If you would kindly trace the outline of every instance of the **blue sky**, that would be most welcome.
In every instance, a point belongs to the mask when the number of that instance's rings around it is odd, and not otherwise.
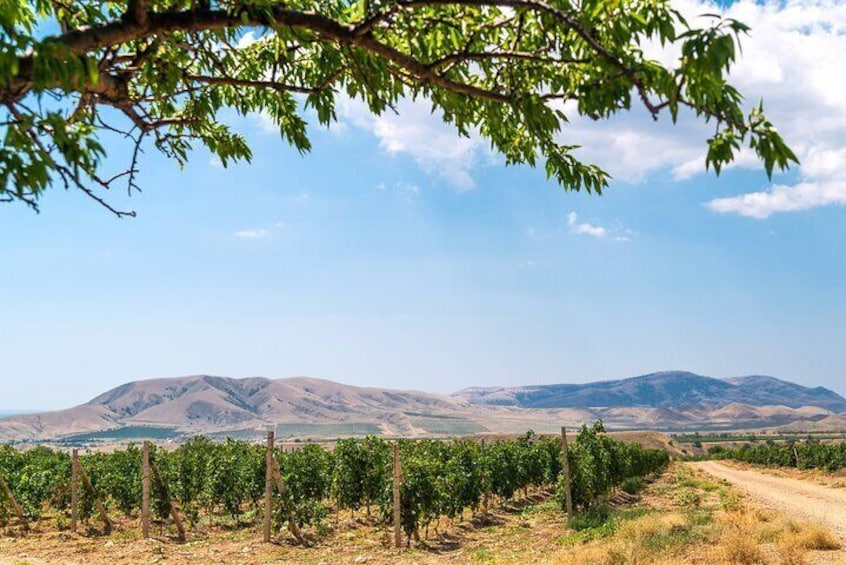
[[[400,115],[371,118],[354,103],[344,103],[338,128],[313,131],[314,150],[304,158],[283,144],[260,116],[236,122],[254,146],[255,160],[224,170],[199,150],[184,171],[150,151],[142,162],[141,193],[128,201],[116,193],[115,201],[138,210],[139,218],[118,220],[76,194],[54,189],[44,198],[40,215],[18,206],[0,206],[0,355],[4,385],[0,409],[54,409],[85,401],[105,389],[133,379],[203,373],[236,376],[314,376],[355,384],[449,392],[472,385],[584,382],[678,367],[718,377],[766,373],[811,385],[825,385],[844,393],[846,256],[845,240],[846,93],[835,53],[845,51],[846,9],[839,3],[802,2],[782,4],[735,3],[729,10],[754,26],[735,79],[752,101],[763,94],[773,118],[802,157],[803,167],[771,182],[747,157],[719,178],[701,171],[706,132],[687,116],[676,129],[634,113],[599,126],[576,120],[566,139],[584,142],[584,156],[603,165],[617,178],[602,197],[563,192],[536,170],[505,166],[478,138],[458,139],[423,104],[403,103]],[[689,1],[682,8],[694,12],[706,6]]]

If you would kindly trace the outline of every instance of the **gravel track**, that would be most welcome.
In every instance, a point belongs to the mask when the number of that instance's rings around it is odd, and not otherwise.
[[[794,516],[826,525],[839,535],[842,540],[846,543],[846,491],[813,483],[809,481],[784,477],[774,476],[752,470],[741,469],[716,461],[692,462],[690,466],[727,481],[736,488],[758,502],[783,512],[789,516]]]

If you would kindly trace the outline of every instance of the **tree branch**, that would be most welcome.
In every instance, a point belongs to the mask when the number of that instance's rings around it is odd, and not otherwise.
[[[316,87],[309,87],[285,84],[273,81],[254,80],[231,77],[217,77],[186,74],[183,77],[188,81],[196,82],[213,85],[223,85],[243,87],[262,88],[267,88],[282,92],[292,92],[304,94],[313,94],[318,92],[329,85],[323,85]]]

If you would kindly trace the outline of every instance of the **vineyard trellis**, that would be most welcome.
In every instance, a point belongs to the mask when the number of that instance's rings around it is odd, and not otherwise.
[[[409,544],[443,516],[452,522],[469,511],[486,512],[489,502],[504,502],[535,487],[554,492],[563,509],[587,510],[629,477],[640,477],[662,470],[670,460],[666,452],[611,439],[600,422],[581,428],[575,440],[562,450],[567,437],[539,436],[530,432],[516,439],[482,442],[471,440],[387,440],[376,437],[338,440],[332,450],[311,443],[289,451],[275,447],[271,433],[266,445],[230,439],[217,443],[203,437],[194,437],[170,452],[146,442],[108,453],[92,452],[76,456],[43,447],[21,452],[9,446],[0,446],[0,477],[4,478],[24,520],[37,522],[51,515],[61,524],[70,513],[87,525],[102,498],[104,520],[109,520],[105,507],[131,520],[141,517],[143,532],[148,536],[150,515],[163,529],[170,518],[183,540],[186,528],[195,528],[204,521],[233,523],[237,526],[260,527],[266,541],[286,526],[294,538],[303,542],[302,528],[324,526],[329,516],[344,511],[361,512],[385,527],[397,526],[396,543]],[[0,495],[0,525],[8,522],[7,504]],[[78,475],[88,482],[84,490],[74,484]]]
[[[10,487],[1,474],[0,475],[0,502],[6,501],[4,503],[13,509],[21,525],[25,531],[28,530],[28,522],[21,507],[17,501]],[[2,503],[0,503],[0,519],[8,521],[7,512],[2,512],[4,509]]]
[[[810,438],[803,443],[793,442],[779,443],[771,442],[761,445],[746,445],[739,448],[725,448],[721,446],[715,446],[709,449],[709,457],[720,459],[730,459],[748,463],[776,467],[793,467],[803,469],[820,469],[833,472],[846,467],[846,442],[828,443],[821,443],[817,440]]]

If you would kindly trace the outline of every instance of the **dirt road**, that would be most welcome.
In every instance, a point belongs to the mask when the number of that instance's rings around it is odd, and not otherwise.
[[[824,524],[828,526],[846,542],[846,491],[816,484],[809,481],[784,477],[771,476],[757,471],[740,469],[715,461],[689,463],[694,468],[704,471],[718,478],[723,479],[761,503],[781,511],[790,516],[796,516],[807,520]]]

